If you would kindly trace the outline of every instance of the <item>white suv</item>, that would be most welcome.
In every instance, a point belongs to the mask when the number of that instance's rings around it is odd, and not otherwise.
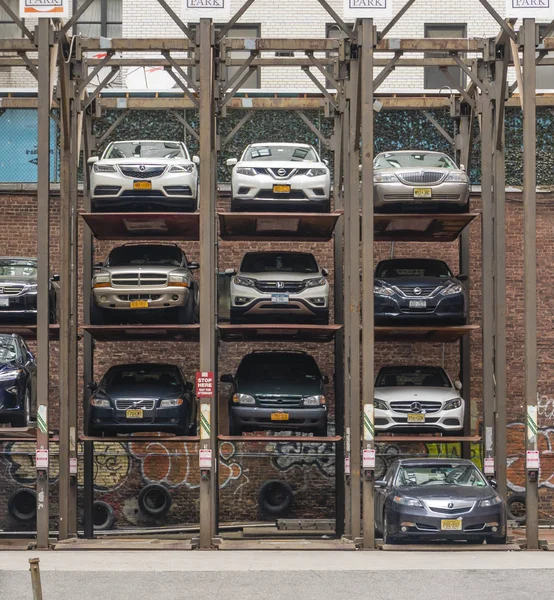
[[[273,316],[277,322],[291,321],[296,323],[306,321],[329,324],[329,284],[326,278],[328,274],[327,269],[320,268],[313,254],[300,252],[249,252],[244,255],[238,273],[231,269],[226,270],[226,274],[233,274],[231,282],[231,323],[238,323],[256,319],[263,320]]]
[[[376,431],[415,431],[419,432],[434,431],[453,432],[462,430],[464,418],[464,401],[460,394],[461,385],[459,381],[453,382],[441,367],[414,366],[390,366],[381,368],[375,381],[374,400],[374,423]]]

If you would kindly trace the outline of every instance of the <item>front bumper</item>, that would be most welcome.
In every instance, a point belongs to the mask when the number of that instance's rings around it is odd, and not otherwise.
[[[434,322],[438,321],[455,324],[464,324],[467,318],[466,300],[464,293],[448,296],[437,295],[431,298],[421,298],[427,302],[426,308],[410,308],[410,298],[405,298],[398,295],[392,296],[385,296],[378,294],[374,294],[375,323],[382,323],[390,322],[399,323],[420,322],[425,321]]]
[[[14,379],[13,381],[3,382],[0,385],[0,422],[10,422],[13,417],[23,416],[24,412],[23,400],[17,392],[17,390],[11,391],[7,390],[12,387],[17,387],[17,383]]]
[[[374,422],[375,430],[382,431],[389,431],[393,430],[398,431],[412,432],[443,431],[459,431],[463,428],[464,416],[464,404],[458,408],[449,410],[442,410],[435,412],[425,414],[425,423],[416,423],[408,422],[408,417],[406,413],[399,412],[391,410],[374,409]]]
[[[95,288],[92,290],[96,305],[101,308],[111,310],[121,310],[136,311],[130,305],[133,300],[148,300],[148,309],[138,309],[142,311],[176,308],[184,306],[188,303],[191,293],[189,288],[179,287],[169,287],[145,289],[136,286],[125,288]]]
[[[0,319],[3,317],[27,317],[36,318],[37,312],[37,293],[24,293],[16,296],[6,295],[0,295],[0,299],[8,299],[8,306],[0,306]]]
[[[322,427],[326,425],[327,421],[327,407],[301,408],[291,408],[283,409],[254,406],[236,406],[234,405],[230,407],[230,415],[233,422],[244,430],[264,430],[268,429],[272,430],[276,429],[281,430],[309,430],[318,427]],[[272,420],[271,415],[278,412],[283,412],[288,413],[289,418],[285,421],[281,420]]]
[[[391,207],[402,205],[414,210],[436,209],[437,205],[445,205],[462,209],[467,205],[469,198],[469,185],[466,183],[444,182],[437,185],[429,184],[408,185],[399,181],[396,183],[374,183],[374,207],[384,209]],[[414,189],[417,188],[426,188],[431,189],[431,198],[414,198]]]
[[[144,417],[141,419],[126,419],[126,410],[118,410],[114,408],[101,408],[90,405],[89,422],[92,427],[101,431],[115,433],[153,431],[160,431],[176,433],[183,433],[185,430],[185,404],[177,407],[161,408],[155,408],[151,410],[144,410]]]

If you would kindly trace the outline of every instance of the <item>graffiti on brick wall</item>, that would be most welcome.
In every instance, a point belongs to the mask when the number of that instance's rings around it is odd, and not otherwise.
[[[513,422],[508,425],[508,447],[510,451],[508,458],[508,487],[515,492],[525,492],[525,441],[526,427],[524,423],[520,422]],[[541,457],[539,476],[539,488],[554,489],[554,426],[545,426],[539,428],[538,435],[538,445]]]
[[[335,475],[335,462],[336,464],[334,444],[330,443],[324,443],[284,442],[280,442],[275,445],[275,455],[272,459],[272,465],[278,470],[284,472],[297,468],[314,467],[326,478],[333,478]]]
[[[126,482],[131,470],[131,459],[124,443],[115,442],[96,442],[94,448],[95,452],[94,457],[94,476],[93,480],[95,489],[99,491],[112,491],[120,487]],[[82,481],[82,475],[80,472],[80,478]]]

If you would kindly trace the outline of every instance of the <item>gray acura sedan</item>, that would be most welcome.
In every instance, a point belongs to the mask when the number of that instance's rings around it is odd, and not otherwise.
[[[462,165],[459,169],[454,161],[444,153],[425,151],[396,151],[379,153],[374,160],[374,205],[377,212],[395,211],[418,212],[436,211],[467,212],[469,208],[469,194],[470,188],[469,179]]]
[[[440,459],[424,458],[396,460],[390,467],[383,481],[376,481],[375,508],[376,529],[382,533],[385,545],[411,541],[464,541],[478,543],[504,544],[506,540],[506,503],[471,461],[459,459]]]

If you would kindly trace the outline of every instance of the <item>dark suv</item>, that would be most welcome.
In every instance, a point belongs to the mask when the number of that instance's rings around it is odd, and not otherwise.
[[[108,433],[124,433],[144,431],[161,431],[184,435],[196,433],[196,399],[191,382],[187,382],[178,367],[168,364],[143,363],[118,365],[110,368],[102,379],[99,385],[93,382],[88,385],[93,392],[90,400],[89,417],[89,435],[98,435]]]
[[[328,377],[322,375],[314,358],[303,352],[282,352],[260,351],[246,355],[242,360],[235,376],[228,374],[221,376],[221,382],[233,384],[229,400],[230,435],[239,435],[248,430],[290,430],[312,432],[317,436],[327,436],[327,408],[324,385],[328,383]]]
[[[462,325],[466,323],[468,302],[467,291],[463,283],[467,276],[454,276],[445,261],[430,259],[391,259],[379,262],[375,271],[374,294],[375,320],[376,324],[410,324],[434,323],[444,325]]]

